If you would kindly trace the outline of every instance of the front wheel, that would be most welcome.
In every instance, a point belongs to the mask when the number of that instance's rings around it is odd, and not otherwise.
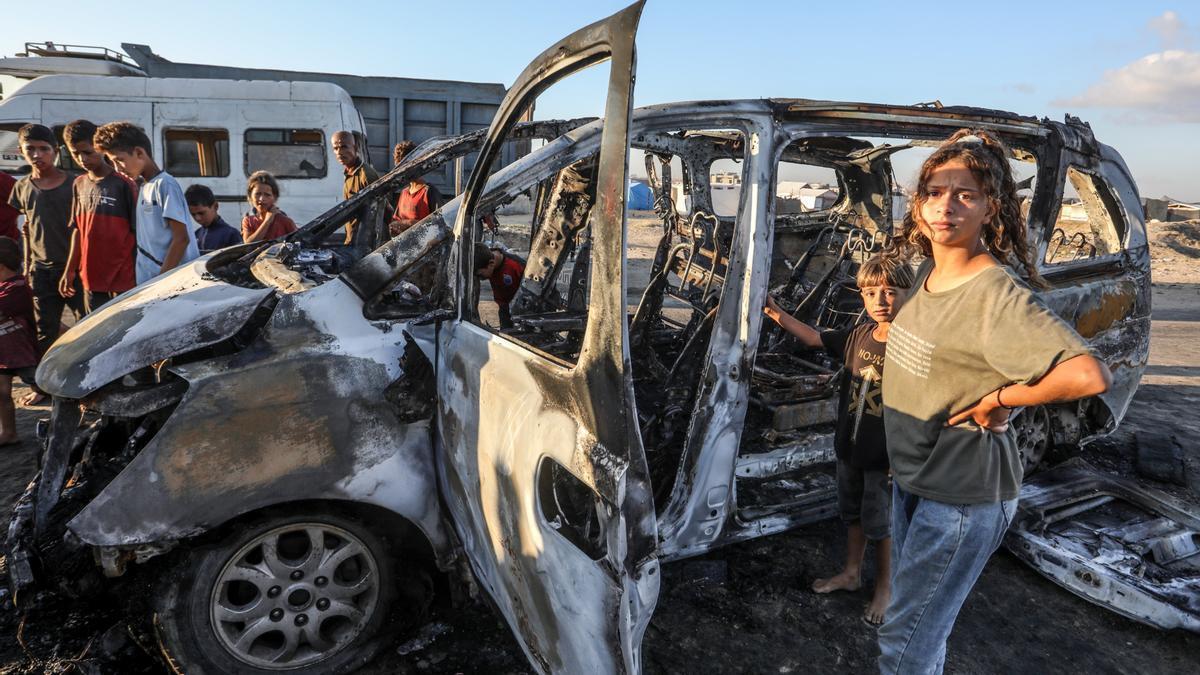
[[[342,673],[352,671],[369,661],[380,646],[374,638],[386,618],[395,589],[391,560],[384,542],[358,520],[331,513],[257,519],[241,526],[220,543],[188,552],[186,560],[167,581],[155,618],[168,662],[177,670],[189,673]]]

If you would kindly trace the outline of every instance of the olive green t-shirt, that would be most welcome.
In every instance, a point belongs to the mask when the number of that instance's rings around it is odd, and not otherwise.
[[[1023,474],[1012,427],[1002,434],[983,430],[971,420],[946,428],[950,416],[970,407],[987,394],[1009,383],[1033,384],[1060,362],[1090,352],[1081,337],[1037,298],[1030,288],[1005,266],[991,267],[954,289],[933,293],[923,285],[934,264],[931,258],[921,265],[914,292],[893,320],[886,353],[883,398],[887,447],[895,479],[902,489],[919,496],[948,503],[964,504],[1016,499]]]

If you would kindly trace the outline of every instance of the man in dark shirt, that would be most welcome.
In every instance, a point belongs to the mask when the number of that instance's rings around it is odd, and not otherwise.
[[[332,138],[332,147],[337,158],[344,168],[344,179],[343,200],[348,199],[353,195],[365,188],[379,178],[379,174],[360,153],[355,137],[352,132],[343,130],[335,133]],[[353,243],[354,234],[358,224],[357,218],[346,222],[345,227],[346,232],[345,245]]]
[[[69,259],[70,234],[69,225],[71,213],[74,176],[57,168],[58,144],[51,129],[39,124],[26,124],[18,131],[20,149],[33,170],[14,185],[8,204],[26,215],[23,234],[25,246],[24,264],[33,294],[39,349],[43,353],[59,336],[64,307],[69,307],[77,319],[82,318],[84,309],[82,284],[76,279],[74,292],[70,298],[63,298],[58,288]]]
[[[200,254],[203,255],[219,249],[242,243],[242,238],[240,232],[225,222],[218,212],[219,205],[211,189],[204,185],[194,184],[187,188],[185,195],[190,215],[199,226],[194,232]]]
[[[481,243],[476,243],[474,251],[474,268],[479,279],[490,281],[493,297],[499,308],[500,328],[511,328],[513,324],[510,308],[510,304],[519,289],[525,266],[524,261],[499,249],[492,249]]]

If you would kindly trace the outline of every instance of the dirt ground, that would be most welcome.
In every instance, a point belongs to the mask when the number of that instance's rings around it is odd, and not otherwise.
[[[859,621],[870,587],[857,592],[818,596],[808,589],[813,579],[835,570],[844,551],[840,524],[827,521],[665,566],[658,605],[642,646],[645,668],[648,673],[870,672],[877,652],[874,630]],[[1200,635],[1160,631],[1129,621],[1069,594],[1002,551],[993,558],[963,609],[948,647],[947,673],[1200,673]],[[1150,363],[1123,425],[1111,436],[1083,450],[1084,457],[1106,470],[1132,477],[1138,442],[1176,443],[1185,450],[1188,487],[1177,488],[1144,481],[1200,505],[1200,425],[1194,422],[1200,391],[1200,223],[1150,223],[1155,280]],[[401,635],[363,673],[521,673],[530,671],[507,626],[482,603],[454,611],[444,603],[437,605],[428,623],[413,633]],[[15,642],[16,622],[6,595],[0,594],[0,672],[90,672],[83,661],[77,670],[69,661],[87,647],[89,656],[99,650],[103,639],[89,645],[83,635],[105,630],[115,619],[82,612],[32,619],[24,634],[32,653],[25,653]],[[18,409],[23,445],[0,449],[0,514],[14,500],[35,470],[33,426],[37,418],[48,416],[48,407]],[[632,222],[634,284],[643,281],[654,238],[654,223],[643,219]],[[127,648],[128,661],[112,672],[160,672],[159,667],[136,649]]]

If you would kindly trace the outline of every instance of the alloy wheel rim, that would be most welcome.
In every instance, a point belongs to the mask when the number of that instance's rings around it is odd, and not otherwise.
[[[1049,413],[1042,405],[1032,409],[1024,409],[1013,421],[1016,434],[1017,447],[1024,472],[1029,473],[1039,465],[1045,457],[1049,444]]]
[[[244,545],[226,562],[218,576],[210,600],[210,623],[219,642],[236,660],[266,670],[287,670],[320,662],[338,653],[362,633],[375,613],[379,592],[378,563],[362,541],[342,528],[322,523],[298,523],[272,529]]]

